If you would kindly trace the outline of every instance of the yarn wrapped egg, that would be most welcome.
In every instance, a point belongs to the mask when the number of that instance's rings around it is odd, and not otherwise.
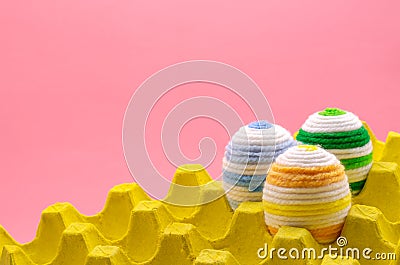
[[[276,158],[267,176],[263,191],[263,204],[265,216],[265,222],[271,234],[275,235],[281,226],[288,226],[307,228],[319,243],[329,243],[334,241],[340,234],[346,217],[350,209],[351,203],[351,194],[343,166],[337,158],[332,154],[319,147],[310,145],[300,145],[291,148]]]
[[[341,162],[344,165],[351,189],[353,195],[357,195],[362,190],[372,165],[372,153],[373,149],[369,134],[357,116],[350,112],[334,108],[328,108],[323,111],[312,114],[305,122],[300,129],[296,138],[300,142],[307,144],[318,145],[336,156]]]
[[[231,140],[226,147],[225,155],[223,159],[223,186],[226,192],[227,198],[232,208],[236,209],[241,202],[248,201],[262,201],[262,188],[267,174],[270,167],[275,158],[289,148],[297,144],[289,132],[281,126],[268,123],[267,121],[256,121],[240,128],[233,136]]]

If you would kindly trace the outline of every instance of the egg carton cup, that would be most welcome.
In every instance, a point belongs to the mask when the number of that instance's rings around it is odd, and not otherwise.
[[[400,133],[389,132],[386,142],[378,141],[366,125],[370,133],[374,149],[374,162],[365,186],[361,193],[353,199],[353,203],[341,234],[347,241],[343,249],[354,248],[362,249],[369,248],[375,252],[396,253],[396,260],[357,260],[343,256],[333,257],[326,255],[320,258],[285,260],[274,257],[259,258],[258,251],[266,245],[270,248],[300,249],[313,248],[318,251],[328,246],[317,243],[307,229],[291,227],[281,227],[275,237],[269,234],[265,225],[262,202],[243,202],[236,210],[232,211],[225,196],[204,205],[190,207],[176,206],[152,199],[135,183],[122,184],[110,189],[104,209],[94,216],[86,216],[80,213],[70,203],[57,203],[45,209],[42,213],[35,240],[25,244],[18,243],[0,225],[0,265],[7,265],[81,265],[119,264],[142,265],[195,264],[199,265],[214,264],[250,265],[259,264],[305,264],[310,265],[325,264],[400,264],[400,168]],[[201,185],[212,182],[202,192],[208,196],[224,193],[221,182],[213,180],[201,166],[190,165],[178,168],[172,182],[182,185]],[[175,196],[172,188],[167,196]]]

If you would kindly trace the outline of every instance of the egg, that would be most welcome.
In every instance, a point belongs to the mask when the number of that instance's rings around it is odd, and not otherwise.
[[[297,144],[289,132],[281,126],[272,124],[266,121],[256,121],[240,128],[232,137],[225,150],[225,154],[223,160],[223,172],[222,176],[223,180],[223,186],[232,209],[236,209],[241,202],[248,201],[262,201],[262,190],[266,175],[272,163],[278,155],[282,153],[289,148]]]
[[[288,149],[287,151],[277,157],[270,170],[267,176],[263,191],[263,205],[265,221],[269,231],[272,235],[276,234],[281,226],[286,226],[299,227],[307,229],[319,243],[330,243],[336,240],[340,234],[347,215],[351,206],[351,195],[346,174],[345,175],[344,167],[336,157],[332,154],[319,147],[311,145],[299,145]]]
[[[296,138],[300,143],[318,145],[336,156],[344,166],[351,190],[353,195],[357,195],[362,190],[372,165],[372,153],[373,149],[369,134],[357,116],[350,112],[334,108],[328,108],[320,112],[315,113],[309,116],[299,131]]]

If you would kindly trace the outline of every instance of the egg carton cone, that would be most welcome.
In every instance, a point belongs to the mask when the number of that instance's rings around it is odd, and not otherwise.
[[[137,183],[120,184],[110,190],[103,210],[94,216],[86,216],[82,214],[69,203],[57,203],[45,209],[41,216],[35,239],[27,244],[19,244],[0,225],[0,265],[109,265],[114,264],[139,265],[183,265],[188,264],[205,265],[211,264],[232,265],[281,264],[327,265],[334,264],[400,264],[400,168],[400,133],[389,132],[386,142],[378,141],[365,123],[370,134],[374,149],[374,163],[364,187],[360,194],[353,198],[352,206],[341,234],[341,239],[346,240],[344,244],[338,241],[331,246],[344,250],[338,255],[330,255],[322,251],[327,245],[317,243],[307,229],[282,226],[274,237],[270,235],[265,224],[262,202],[244,202],[234,211],[230,208],[220,181],[214,181],[200,165],[188,165],[178,168],[173,179],[174,183],[191,186],[212,183],[204,188],[199,196],[214,196],[219,198],[206,204],[197,206],[178,206],[151,199]],[[283,248],[287,250],[296,249],[301,252],[305,249],[314,249],[319,256],[294,259],[281,259],[276,256],[266,255],[272,248],[276,250]],[[384,259],[370,259],[358,258],[350,255],[355,248],[361,250],[368,248],[372,250],[371,257],[375,253],[392,254]],[[179,197],[178,190],[171,188],[167,197]]]

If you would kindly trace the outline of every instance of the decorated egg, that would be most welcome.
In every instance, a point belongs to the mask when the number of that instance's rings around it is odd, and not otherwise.
[[[372,165],[372,144],[368,132],[364,127],[362,123],[357,116],[350,112],[334,108],[328,108],[323,111],[312,114],[305,122],[300,129],[296,138],[300,142],[307,144],[318,145],[336,156],[344,166],[349,182],[351,190],[353,195],[357,195],[362,190]]]
[[[346,217],[350,209],[351,203],[351,195],[345,172],[344,167],[336,157],[332,154],[319,147],[311,145],[300,145],[291,148],[277,157],[275,163],[273,163],[267,176],[263,191],[263,205],[265,217],[265,222],[271,234],[276,234],[280,227],[285,226],[299,227],[308,229],[315,239],[320,243],[329,243],[334,241],[340,234]]]
[[[232,208],[236,209],[241,202],[248,201],[262,201],[262,189],[266,176],[271,165],[275,158],[289,148],[297,144],[289,132],[280,126],[269,123],[265,121],[256,121],[240,128],[232,137],[231,141],[228,143],[223,160],[223,186],[226,192],[227,198]]]

